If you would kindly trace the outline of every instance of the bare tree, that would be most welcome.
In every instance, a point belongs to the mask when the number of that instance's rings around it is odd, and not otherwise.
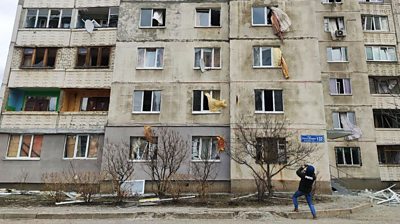
[[[103,159],[105,164],[104,171],[111,179],[113,183],[114,190],[117,194],[117,201],[121,203],[123,199],[126,195],[126,193],[121,186],[133,175],[134,171],[134,164],[130,160],[130,147],[128,143],[124,143],[116,144],[109,143],[104,146],[104,155]]]
[[[144,164],[146,172],[151,176],[153,182],[156,184],[157,190],[156,190],[158,195],[165,195],[167,192],[173,177],[177,174],[187,156],[187,153],[190,145],[188,141],[183,138],[178,132],[166,127],[160,127],[162,128],[157,128],[156,133],[151,134],[157,136],[156,140],[158,143],[157,147],[152,156],[149,157],[150,161]]]
[[[191,172],[195,181],[198,186],[197,186],[200,197],[204,199],[207,195],[209,191],[209,189],[213,182],[216,178],[218,174],[217,169],[217,163],[214,162],[208,158],[205,159],[200,161],[192,162],[191,165]]]
[[[262,201],[267,191],[269,197],[273,195],[273,189],[272,178],[285,169],[290,168],[297,164],[303,164],[317,149],[316,145],[300,143],[295,134],[288,129],[290,122],[284,117],[277,117],[266,114],[247,119],[243,117],[239,118],[238,122],[234,128],[234,143],[231,148],[230,155],[233,161],[250,169],[255,181],[258,193],[258,199]]]

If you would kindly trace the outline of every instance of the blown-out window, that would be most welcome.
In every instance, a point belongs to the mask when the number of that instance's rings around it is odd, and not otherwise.
[[[384,46],[366,46],[365,48],[367,59],[367,61],[393,61],[391,62],[397,61],[396,47]]]
[[[128,159],[139,161],[147,161],[153,159],[155,159],[157,154],[157,138],[153,138],[153,142],[150,142],[143,137],[130,137],[130,158]]]
[[[80,134],[76,135],[67,135],[66,137],[66,141],[64,154],[64,158],[67,159],[79,159],[96,158],[99,146],[99,142],[100,136],[98,135],[89,135]]]
[[[331,78],[333,79],[329,79],[329,84],[330,94],[333,95],[350,95],[352,92],[350,79],[348,78]]]
[[[163,58],[164,48],[138,48],[138,68],[162,68],[163,66]]]
[[[77,67],[78,68],[105,68],[109,67],[110,57],[110,47],[80,47],[82,48],[78,48]]]
[[[333,124],[333,128],[336,129],[342,129],[349,130],[351,129],[350,125],[351,126],[355,125],[355,113],[353,112],[333,112],[332,114]]]
[[[361,165],[361,155],[360,148],[358,147],[335,147],[336,155],[336,160],[338,165],[357,165],[357,166]]]
[[[108,111],[109,105],[109,97],[83,97],[81,101],[81,106],[80,110],[83,111]]]
[[[71,27],[71,23],[72,9],[28,9],[27,14],[25,25],[25,28],[62,28],[67,29]]]
[[[133,107],[133,112],[154,112],[158,113],[160,112],[161,100],[161,91],[139,91],[135,90],[134,92]]]
[[[261,26],[270,25],[272,24],[271,19],[271,9],[268,7],[253,7],[252,10],[252,25],[255,26]]]
[[[221,67],[221,57],[220,48],[195,48],[195,59],[194,66],[196,69],[201,68],[203,67],[208,69],[219,68]]]
[[[141,9],[140,26],[142,28],[149,28],[153,27],[154,28],[161,27],[165,27],[166,11],[166,9]]]
[[[199,27],[219,27],[220,25],[220,13],[221,15],[220,9],[196,9],[196,26]]]
[[[7,158],[24,159],[39,159],[41,154],[42,145],[43,139],[43,135],[23,134],[21,135],[11,135],[10,137],[7,154]]]
[[[116,27],[118,26],[119,8],[117,7],[111,7],[109,8],[85,8],[79,9],[78,14],[78,21],[77,28],[84,28],[85,26],[85,21],[88,20],[93,21],[94,26],[99,28]]]
[[[286,142],[284,138],[257,138],[256,141],[257,141],[256,150],[256,162],[259,163],[281,164],[287,162],[286,147]]]
[[[218,160],[220,159],[217,148],[218,144],[217,138],[215,137],[193,137],[192,140],[192,160],[198,161],[211,160]]]
[[[387,16],[366,15],[365,15],[362,15],[362,26],[364,31],[389,31],[388,18]]]
[[[347,62],[348,60],[347,47],[328,47],[327,50],[327,58],[328,62]]]
[[[258,112],[283,112],[283,101],[282,90],[255,90],[255,111]]]
[[[56,59],[57,49],[55,48],[24,48],[23,51],[23,58],[22,62],[21,67],[26,68],[54,68]]]
[[[205,94],[209,93],[211,98],[219,100],[220,98],[220,91],[218,90],[194,90],[193,93],[193,112],[209,112],[208,98],[207,97]]]

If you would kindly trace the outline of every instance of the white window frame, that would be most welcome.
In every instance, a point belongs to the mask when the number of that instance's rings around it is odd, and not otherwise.
[[[210,67],[205,66],[206,69],[221,69],[222,67],[221,63],[222,57],[222,55],[221,48],[215,47],[199,47],[194,49],[194,60],[195,58],[194,65],[194,69],[201,69],[200,66],[197,66],[196,68],[196,50],[200,49],[200,61],[203,57],[204,59],[204,51],[207,49],[211,49],[212,51],[212,66]],[[220,53],[220,58],[219,65],[221,66],[217,67],[215,65],[215,50],[218,49],[219,49]],[[199,63],[200,65],[200,62]]]
[[[118,27],[118,25],[115,27],[110,27],[110,24],[111,16],[116,15],[118,16],[118,21],[119,19],[119,7],[117,6],[112,6],[110,7],[92,7],[95,8],[108,8],[107,22],[104,26],[104,24],[100,24],[99,23],[100,27],[96,27],[96,29],[108,28],[112,28],[114,29]],[[85,8],[77,8],[76,16],[77,20],[74,28],[83,29],[85,28],[83,27],[78,28],[79,26],[80,21],[78,21],[79,17],[79,11],[83,10]],[[118,12],[116,13],[112,13],[113,8],[114,9],[117,9]]]
[[[66,135],[65,139],[64,150],[63,159],[66,160],[97,160],[97,156],[95,157],[88,157],[89,151],[89,147],[90,143],[91,135],[87,134],[78,134],[76,135]],[[76,157],[78,149],[77,147],[80,136],[86,136],[87,138],[86,148],[85,153],[85,157]],[[68,136],[74,136],[76,137],[74,147],[74,153],[73,157],[67,158],[69,157],[65,157],[65,150],[67,150],[66,145],[68,142]]]
[[[328,47],[327,50],[327,62],[330,63],[338,63],[349,62],[348,55],[347,47]],[[336,49],[340,49],[341,60],[333,60],[333,54],[333,50],[338,50]],[[332,60],[329,60],[329,54],[330,56],[330,57]]]
[[[389,21],[388,16],[378,15],[362,15],[362,28],[364,32],[389,32]],[[374,29],[367,29],[367,22],[368,18],[370,18],[373,25]],[[376,19],[377,17],[379,21],[379,25],[381,29],[377,30],[376,27]],[[383,19],[386,19],[386,26],[382,25],[384,24]],[[384,27],[388,29],[383,29]]]
[[[275,48],[271,47],[255,46],[257,47],[253,47],[253,68],[274,68],[274,49]],[[262,65],[263,57],[262,49],[270,49],[271,55],[271,65]],[[259,48],[259,60],[260,64],[259,65],[255,65],[255,49],[258,48]]]
[[[335,2],[329,2],[329,0],[321,0],[321,3],[324,4],[342,4],[343,3],[342,0],[332,0]],[[339,1],[341,2],[338,2]]]
[[[336,20],[336,23],[341,24],[341,26],[344,28],[340,29],[340,28],[337,30],[341,30],[345,31],[346,30],[345,26],[344,17],[324,17],[324,32],[330,32],[329,20],[334,19]]]
[[[396,47],[392,46],[365,46],[366,60],[369,61],[386,62],[397,62],[397,51]],[[386,58],[388,58],[388,60],[381,60],[383,59],[375,60],[375,57],[378,55],[374,54],[378,51],[379,52],[379,56],[381,59],[381,51],[384,47],[385,48],[387,49],[386,54]],[[393,50],[395,54],[394,53],[395,58],[396,59],[392,60],[389,59],[390,55],[388,52],[389,52],[389,49],[391,49]],[[371,48],[372,54],[373,59],[368,59],[368,55],[367,50],[369,48]]]
[[[9,157],[7,156],[9,149],[11,141],[12,135],[9,135],[9,139],[8,140],[6,156],[5,158],[8,160],[40,160],[41,156],[39,157],[31,157],[32,153],[34,137],[37,135],[33,134],[20,134],[19,137],[19,141],[17,155],[16,157]],[[23,136],[25,136],[26,135],[31,135],[31,138],[29,152],[27,157],[20,156],[22,146]]]
[[[161,91],[159,90],[135,90],[133,94],[133,108],[132,113],[139,114],[160,114],[161,108]],[[151,107],[150,111],[143,111],[144,99],[144,92],[146,91],[150,91],[152,92],[151,101]],[[135,111],[134,109],[135,103],[135,96],[134,98],[135,92],[140,92],[142,93],[141,98],[141,107],[140,111]],[[160,111],[153,111],[153,107],[154,97],[155,92],[159,92],[160,94],[160,106],[159,104]]]
[[[152,21],[150,21],[151,26],[144,26],[140,25],[142,24],[142,10],[151,10],[151,14],[154,15],[154,10],[163,10],[164,14],[165,12],[164,18],[166,18],[166,9],[164,8],[141,8],[140,11],[140,15],[139,28],[148,28],[159,29],[166,28],[166,24],[164,23],[167,21],[162,21],[164,22],[162,26],[154,26],[152,25]]]
[[[212,112],[208,109],[209,110],[205,110],[203,107],[204,103],[204,100],[208,100],[206,96],[204,95],[205,93],[203,92],[209,92],[211,97],[214,98],[214,92],[219,92],[220,95],[220,90],[194,90],[193,92],[192,109],[192,113],[195,114],[213,113],[212,114],[218,113],[216,114],[221,113],[220,111]],[[201,108],[200,111],[197,111],[193,110],[194,101],[195,101],[194,95],[194,91],[200,91],[201,95],[200,101],[201,105],[200,103]],[[217,100],[219,100],[218,98]],[[210,108],[210,105],[209,106]]]
[[[360,167],[362,163],[361,158],[361,152],[360,147],[335,147],[336,161],[337,166],[349,166]],[[346,162],[346,158],[344,150],[348,148],[349,150],[350,148],[350,154],[351,164],[347,164]],[[358,156],[359,164],[355,164],[354,162],[353,155],[352,151],[355,150],[358,152]],[[340,164],[339,165],[337,156],[339,156],[337,152],[338,149],[340,149],[343,162],[343,164]]]
[[[331,92],[330,90],[330,95],[352,95],[352,90],[351,79],[349,78],[330,78],[329,81],[330,82],[333,80],[335,81],[335,91],[337,92]],[[341,84],[343,87],[344,92],[343,93],[339,93],[339,91],[338,84]],[[344,84],[345,80],[347,80],[349,81],[349,85],[350,89],[348,90],[346,89],[346,85]],[[339,83],[339,80],[341,80],[341,82]],[[330,87],[330,83],[329,83],[329,84]]]
[[[272,24],[270,23],[268,23],[268,10],[272,10],[268,7],[266,6],[264,7],[252,7],[251,14],[252,26],[272,26]],[[254,8],[264,8],[264,24],[254,24],[254,14],[253,12]]]
[[[218,28],[222,27],[221,24],[221,15],[222,13],[220,8],[196,8],[195,11],[195,28]],[[197,10],[208,10],[208,26],[202,26],[199,24],[197,23],[200,21],[197,21]],[[212,26],[211,23],[211,19],[212,15],[211,10],[219,10],[220,12],[220,16],[219,21],[220,19],[220,25],[218,26]]]
[[[351,124],[356,125],[356,121],[355,112],[351,111],[345,112],[338,112],[334,111],[336,112],[332,112],[332,121],[333,129],[336,130],[343,130],[343,128],[340,118],[340,114],[342,114],[346,113],[346,117],[349,118],[349,114],[351,113],[352,115],[353,113],[354,121],[349,119],[350,122],[355,122]],[[336,116],[337,118],[336,120],[339,121],[339,122],[337,126],[339,126],[339,128],[335,127],[336,125],[334,124],[335,120],[335,119],[333,119],[333,116]]]
[[[164,48],[161,47],[157,48],[145,47],[147,48],[138,48],[138,55],[137,64],[138,62],[136,69],[163,69],[164,67]],[[148,49],[149,50],[151,49],[156,49],[155,61],[154,62],[155,66],[153,67],[146,67],[147,57],[146,57]],[[139,65],[140,55],[140,51],[142,50],[144,51],[143,60],[143,66]],[[161,55],[162,61],[160,62],[161,66],[162,67],[157,67],[157,63],[159,56],[160,53]]]
[[[146,137],[140,136],[130,136],[130,142],[132,138],[141,139],[141,140],[146,142],[146,146],[144,147],[148,148],[150,154],[154,155],[154,150],[157,150],[158,145],[157,141],[156,143],[151,143],[144,138]],[[143,159],[143,152],[142,150],[142,154],[140,159],[133,158],[129,158],[129,161],[134,162],[148,162],[152,160],[150,159]],[[132,147],[131,145],[129,146]],[[130,153],[131,155],[131,150]],[[157,139],[156,137],[155,139]],[[131,144],[131,142],[129,143]],[[130,154],[129,156],[131,156]],[[148,156],[150,156],[149,154]]]
[[[382,3],[385,1],[383,0],[359,0],[359,2],[368,3]]]
[[[213,142],[215,142],[216,146],[215,144],[216,153],[218,153],[218,143],[215,136],[192,136],[192,144],[191,161],[194,162],[206,162],[204,161],[211,162],[219,162],[222,160],[220,159],[213,159],[211,158],[212,154],[212,150]],[[208,159],[202,159],[202,154],[203,139],[207,139],[205,138],[210,139],[210,143],[208,147]],[[198,159],[194,159],[193,156],[193,144],[196,138],[197,140],[198,138],[198,146],[197,151],[198,155]]]
[[[255,91],[258,90],[262,91],[261,99],[262,101],[262,110],[256,110],[256,104],[255,107],[255,113],[260,113],[265,114],[263,113],[279,114],[283,114],[284,112],[284,103],[283,90],[281,89],[255,89],[254,93],[255,95]],[[273,111],[266,111],[265,106],[266,104],[265,99],[265,91],[272,91],[272,97]],[[280,91],[282,92],[281,97],[282,95],[282,111],[276,111],[275,95],[275,91]],[[254,98],[255,100],[255,96],[254,94]]]
[[[46,23],[46,27],[40,28],[37,27],[38,20],[39,14],[39,10],[43,9],[30,9],[32,8],[28,9],[27,10],[24,23],[24,28],[28,29],[71,29],[72,21],[72,9],[58,9],[54,8],[50,9],[46,9],[48,10],[47,20]],[[58,24],[57,28],[49,28],[50,18],[52,9],[53,10],[55,10],[60,11]],[[71,14],[70,27],[68,28],[62,28],[61,25],[64,13],[63,14],[64,10],[71,10]],[[33,28],[32,27],[30,28],[26,27],[27,25],[28,10],[36,10],[36,16],[35,23]]]

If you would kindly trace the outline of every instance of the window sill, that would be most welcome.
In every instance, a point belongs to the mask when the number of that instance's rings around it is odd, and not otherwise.
[[[166,29],[166,26],[139,26],[139,29]]]
[[[119,28],[117,27],[95,27],[93,32],[97,31],[106,30],[116,30]],[[87,32],[85,28],[84,28],[78,27],[80,28],[73,28],[70,30],[75,31],[83,31]]]
[[[380,60],[367,60],[367,63],[385,63],[394,64],[398,62],[399,61],[394,61]]]
[[[327,2],[329,3],[321,2],[321,4],[326,5],[330,5],[335,4],[340,5],[344,3],[341,2],[331,3]]]
[[[359,164],[352,165],[342,164],[337,164],[337,167],[346,168],[361,168],[361,165]]]
[[[134,163],[148,163],[152,161],[150,160],[134,160],[130,159],[129,162]]]
[[[272,27],[272,24],[252,24],[252,27]]]
[[[372,93],[370,94],[374,97],[399,97],[400,95],[399,93]]]
[[[2,114],[5,115],[58,115],[58,111],[3,111]]]
[[[20,69],[29,69],[38,70],[43,69],[44,70],[51,69],[55,69],[55,67],[37,67],[31,66],[33,67],[29,66],[20,66]]]
[[[255,111],[255,114],[284,114],[283,110],[282,112],[280,111],[274,111],[276,112],[272,111]]]
[[[136,70],[162,70],[165,68],[161,67],[136,67]]]
[[[273,66],[253,66],[253,69],[281,69],[281,67]]]
[[[27,28],[21,28],[17,31],[56,31],[54,30],[69,31],[73,29],[71,28],[29,28],[25,27]]]
[[[221,162],[220,158],[219,160],[210,160],[212,159],[208,160],[193,160],[192,158],[191,162],[194,163],[207,163],[205,162],[213,163],[220,163]]]
[[[205,67],[206,72],[208,70],[220,70],[223,68],[221,67]],[[201,68],[199,67],[193,67],[194,70],[201,70]]]
[[[400,131],[400,128],[375,128],[376,131]]]
[[[331,64],[338,63],[349,63],[349,61],[327,61],[327,63],[333,63]]]
[[[205,111],[192,111],[192,114],[195,115],[206,115],[217,114],[221,114],[221,112],[217,112]]]
[[[400,168],[400,164],[386,164],[380,163],[379,166],[382,167],[396,167]]]
[[[194,26],[194,28],[222,28],[222,26]]]
[[[97,158],[63,158],[63,160],[67,161],[74,160],[97,160]]]
[[[80,69],[78,70],[87,69],[110,69],[110,67],[108,66],[96,66],[98,67],[94,66],[93,67],[85,66],[81,66],[83,67],[79,66],[75,66],[77,67],[74,67],[74,69]]]
[[[352,94],[340,94],[330,93],[330,96],[352,96]]]
[[[376,33],[380,34],[380,33],[384,34],[388,34],[391,33],[396,34],[392,32],[391,32],[388,30],[382,31],[384,30],[375,30],[377,31],[373,30],[363,30],[364,33]]]
[[[147,112],[133,111],[132,114],[143,115],[158,115],[161,113],[159,111],[155,112],[149,112],[151,111]]]
[[[10,157],[6,157],[2,160],[5,161],[40,161],[40,158],[26,158]]]

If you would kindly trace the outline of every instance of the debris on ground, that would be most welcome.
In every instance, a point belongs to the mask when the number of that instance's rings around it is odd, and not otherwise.
[[[394,205],[400,205],[400,194],[399,194],[392,190],[392,188],[396,186],[396,184],[393,185],[387,188],[376,192],[372,192],[368,190],[365,190],[365,194],[371,199],[371,203],[374,203],[372,202],[377,201],[376,204],[381,205],[379,204]]]
[[[195,196],[184,196],[186,197],[170,198],[161,199],[159,198],[154,198],[140,199],[138,205],[140,206],[144,206],[157,205],[161,203],[161,202],[177,200],[190,199],[197,197]]]

